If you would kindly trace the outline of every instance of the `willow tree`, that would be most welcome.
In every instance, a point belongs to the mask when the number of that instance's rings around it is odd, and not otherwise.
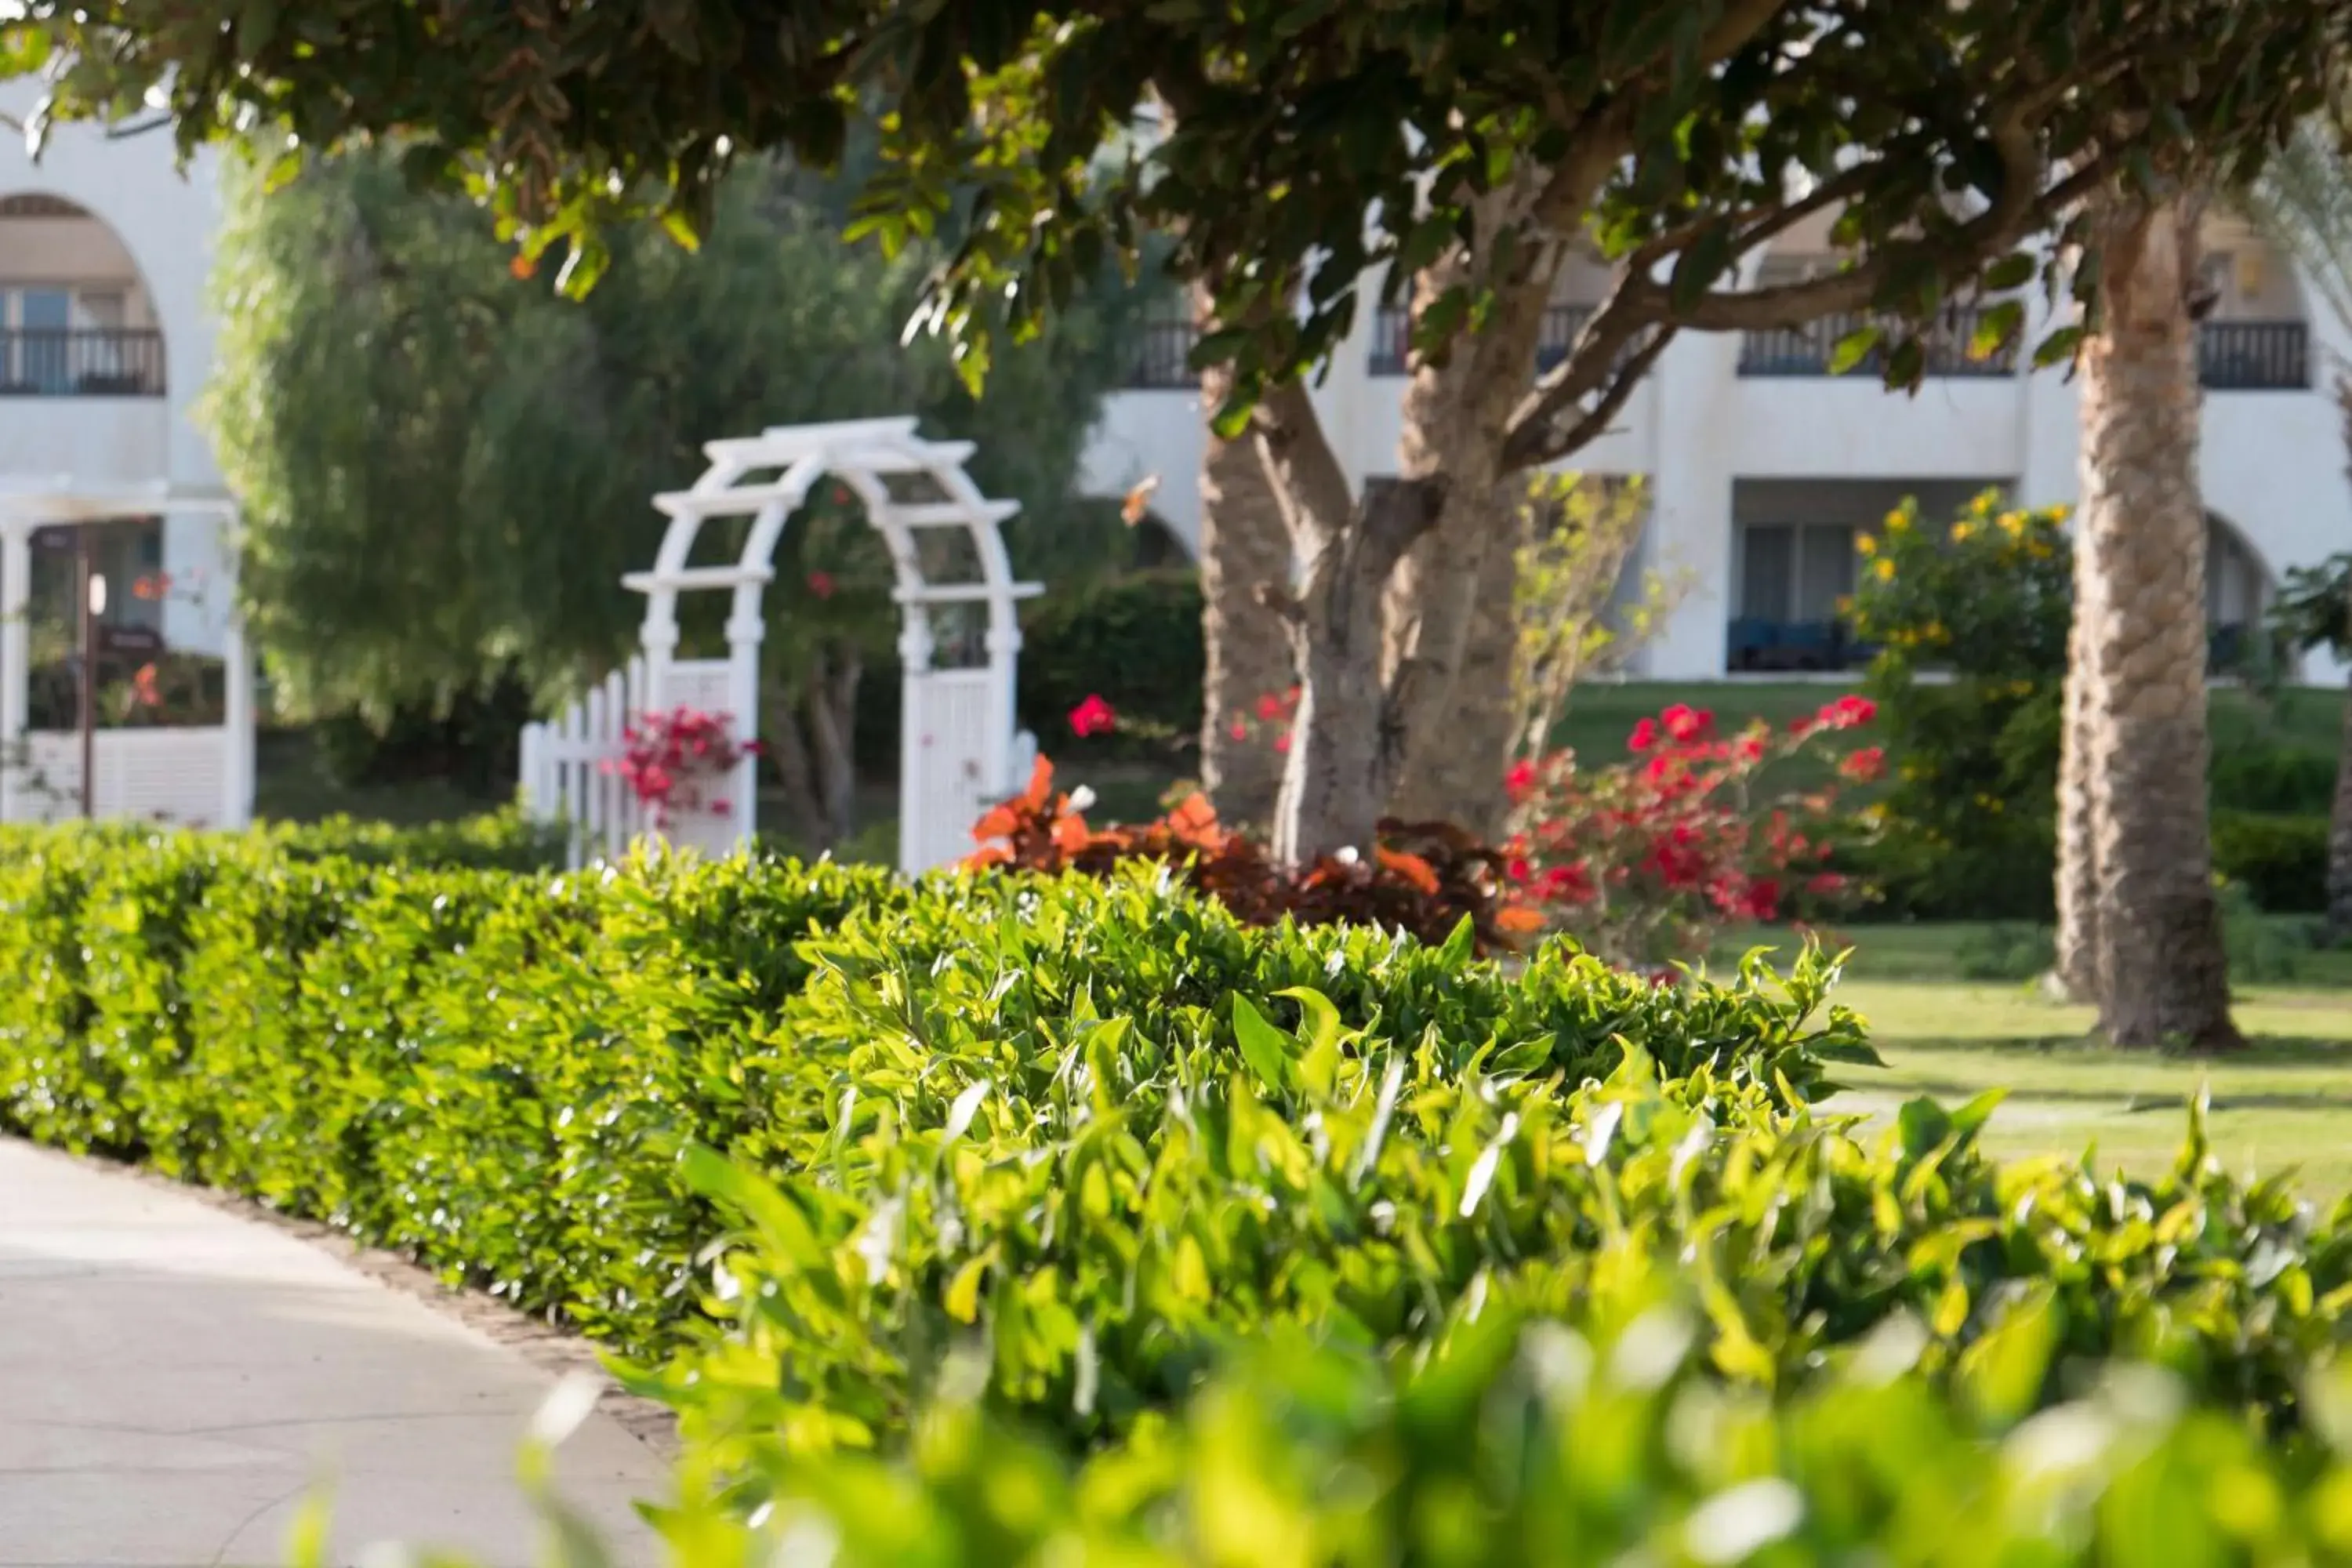
[[[2148,184],[2189,151],[2248,165],[2320,98],[2347,24],[2333,0],[1979,0],[1949,7],[1901,0],[966,0],[949,7],[907,0],[650,0],[589,6],[520,0],[330,0],[287,9],[235,0],[34,1],[10,30],[23,66],[56,61],[59,110],[89,115],[162,103],[192,143],[250,116],[289,128],[305,148],[399,131],[423,176],[473,179],[531,255],[568,239],[571,285],[598,275],[612,219],[650,208],[691,235],[731,160],[779,145],[822,163],[839,153],[858,102],[887,108],[892,133],[857,226],[903,247],[965,217],[918,322],[956,341],[967,374],[984,377],[995,339],[1036,331],[1107,256],[1133,256],[1151,230],[1174,233],[1173,274],[1213,291],[1218,321],[1195,359],[1231,367],[1220,433],[1249,437],[1268,473],[1302,575],[1265,590],[1282,610],[1303,688],[1275,842],[1294,857],[1364,845],[1415,746],[1444,744],[1461,626],[1492,552],[1509,548],[1514,477],[1570,456],[1605,429],[1677,331],[1780,328],[1851,310],[1884,315],[1843,347],[1853,360],[1883,338],[1889,380],[1916,384],[1926,365],[1917,323],[1980,278],[2000,289],[2028,283],[2051,252],[2035,245],[2121,178]],[[1361,309],[1410,292],[1413,334],[1404,473],[1370,494],[1353,490],[1307,390]],[[1539,319],[1565,255],[1589,241],[1616,265],[1616,283],[1559,364],[1535,375]],[[1805,219],[1832,212],[1844,264],[1824,277],[1748,287],[1744,262]],[[1440,539],[1405,648],[1389,648],[1390,585],[1418,541]],[[1156,141],[1131,136],[1137,106],[1157,100],[1174,118]],[[2006,298],[1984,317],[1990,340],[2015,334],[2023,307]]]

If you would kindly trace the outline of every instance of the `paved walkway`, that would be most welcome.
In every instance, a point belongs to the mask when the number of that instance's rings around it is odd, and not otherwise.
[[[523,1568],[537,1558],[537,1527],[512,1486],[517,1440],[555,1380],[515,1352],[288,1233],[148,1182],[0,1139],[0,1568],[270,1568],[284,1562],[288,1526],[317,1482],[332,1486],[334,1564],[355,1564],[367,1542],[390,1539],[460,1550],[488,1568]],[[621,1564],[654,1563],[659,1555],[628,1500],[656,1493],[664,1466],[652,1449],[600,1413],[577,1429],[559,1454],[566,1495],[605,1531]]]

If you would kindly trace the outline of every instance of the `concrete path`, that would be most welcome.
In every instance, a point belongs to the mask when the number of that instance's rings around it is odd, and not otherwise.
[[[513,1486],[517,1443],[556,1378],[488,1337],[282,1230],[141,1179],[0,1139],[0,1568],[270,1568],[284,1562],[289,1525],[318,1482],[332,1487],[332,1564],[355,1564],[367,1543],[386,1540],[460,1550],[488,1568],[524,1568],[537,1558],[538,1528]],[[628,1502],[657,1492],[665,1467],[654,1450],[599,1412],[575,1431],[559,1453],[565,1496],[603,1527],[621,1564],[652,1564],[660,1555]]]

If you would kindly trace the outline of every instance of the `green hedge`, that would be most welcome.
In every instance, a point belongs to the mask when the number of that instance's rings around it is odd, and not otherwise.
[[[1024,721],[1055,757],[1113,754],[1158,757],[1182,751],[1197,735],[1202,722],[1205,669],[1202,594],[1197,572],[1188,569],[1135,574],[1105,581],[1078,593],[1045,595],[1024,618],[1019,687]],[[1100,695],[1122,719],[1176,740],[1141,736],[1130,730],[1081,743],[1070,732],[1066,715],[1090,695]]]
[[[260,831],[289,855],[306,859],[340,858],[373,865],[395,865],[413,869],[465,868],[521,872],[552,871],[562,868],[565,856],[565,836],[562,828],[528,819],[519,809],[509,808],[448,822],[398,826],[339,817],[300,825],[270,825]]]
[[[2342,1563],[2352,1557],[2352,1389],[2339,1372],[2315,1375],[2315,1394],[2334,1407],[2333,1443],[2288,1457],[2231,1415],[2198,1407],[2178,1378],[2128,1364],[2084,1374],[2080,1391],[2053,1410],[2030,1413],[2055,1360],[2060,1325],[2040,1300],[1984,1342],[1955,1395],[1912,1368],[1919,1334],[1895,1326],[1795,1388],[1726,1394],[1706,1354],[1707,1310],[1696,1290],[1669,1289],[1656,1274],[1627,1279],[1620,1300],[1562,1319],[1495,1311],[1457,1335],[1444,1356],[1396,1361],[1289,1336],[1244,1349],[1176,1423],[1078,1460],[963,1399],[943,1399],[912,1456],[806,1455],[788,1469],[756,1526],[687,1472],[684,1505],[666,1519],[680,1568],[790,1560],[793,1545],[819,1541],[837,1568],[991,1568],[1010,1563],[1130,1568],[1321,1568],[1322,1564],[1411,1563],[1422,1568],[1613,1568],[1624,1564],[2138,1565]]]
[[[2324,912],[2329,824],[2326,815],[2276,815],[2216,809],[2211,821],[2213,864],[2218,874],[2244,886],[2257,906],[2266,912],[2286,914]]]
[[[926,1086],[948,1080],[885,1013],[844,1011],[843,988],[921,1008],[920,1039],[960,1039],[960,1009],[985,1012],[1036,1052],[1095,1017],[1131,1015],[1153,1020],[1149,1060],[1178,1056],[1208,1079],[1234,1064],[1237,994],[1276,1019],[1297,1013],[1284,989],[1322,984],[1349,1024],[1408,1031],[1436,1072],[1488,1054],[1576,1078],[1608,1070],[1630,1046],[1646,1046],[1678,1073],[1716,1062],[1729,1079],[1820,1093],[1815,1037],[1787,1007],[1755,995],[1658,991],[1556,953],[1515,984],[1459,945],[1434,951],[1367,932],[1250,931],[1213,906],[1139,883],[943,881],[917,891],[879,871],[775,862],[669,865],[555,879],[368,864],[293,849],[278,837],[152,835],[100,829],[0,832],[0,1122],[45,1142],[131,1160],[336,1224],[648,1354],[692,1305],[693,1257],[719,1228],[710,1208],[680,1183],[678,1153],[689,1142],[724,1149],[769,1170],[802,1170],[852,1088],[856,1122],[934,1113]],[[803,942],[818,928],[887,935],[886,973],[865,973],[874,946]],[[813,1013],[793,1006],[820,961],[833,980]]]
[[[2058,1159],[2000,1166],[1973,1147],[1990,1100],[1951,1113],[1920,1101],[1868,1140],[1811,1113],[1832,1062],[1870,1059],[1853,1016],[1823,1004],[1828,966],[1810,958],[1782,984],[1752,967],[1738,987],[1657,987],[1556,947],[1509,974],[1457,941],[1432,948],[1372,931],[1250,930],[1142,871],[1106,882],[995,877],[906,884],[875,872],[782,863],[660,864],[563,878],[362,864],[273,841],[100,831],[0,833],[0,1122],[49,1142],[129,1158],[318,1217],[587,1329],[641,1363],[634,1381],[677,1405],[695,1464],[733,1510],[791,1497],[814,1455],[863,1445],[899,1451],[941,1392],[971,1384],[990,1411],[1055,1447],[1150,1444],[1243,1342],[1269,1338],[1441,1365],[1485,1322],[1561,1317],[1583,1325],[1664,1269],[1692,1292],[1691,1354],[1714,1383],[1755,1393],[1808,1386],[1843,1347],[1916,1321],[1919,1375],[1960,1385],[2025,1323],[2047,1322],[2055,1348],[2011,1389],[2021,1410],[2066,1398],[2079,1362],[2120,1353],[2166,1367],[2199,1397],[2290,1436],[2309,1426],[2308,1372],[2345,1337],[2352,1244],[2277,1184],[2231,1182],[2193,1143],[2174,1173],[2138,1183]]]

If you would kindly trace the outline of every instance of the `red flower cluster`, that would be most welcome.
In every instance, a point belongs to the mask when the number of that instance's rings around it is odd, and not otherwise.
[[[1073,733],[1081,739],[1107,733],[1117,728],[1118,717],[1111,706],[1097,694],[1090,694],[1068,713],[1068,721]]]
[[[619,777],[631,788],[655,830],[666,829],[677,810],[707,810],[716,816],[727,816],[732,805],[726,797],[707,798],[703,790],[710,781],[725,779],[744,757],[761,752],[758,742],[735,742],[728,717],[681,707],[666,713],[648,713],[624,730],[625,753],[602,764],[605,772]]]
[[[1645,964],[1702,952],[1712,925],[1727,920],[1771,921],[1781,917],[1793,889],[1818,902],[1848,893],[1847,880],[1826,869],[1833,849],[1825,827],[1836,806],[1834,784],[1765,806],[1754,799],[1762,772],[1826,736],[1870,722],[1875,709],[1866,699],[1846,695],[1777,733],[1761,721],[1726,740],[1710,711],[1678,703],[1636,723],[1628,738],[1629,761],[1588,771],[1567,751],[1516,763],[1505,781],[1516,814],[1508,872],[1589,947],[1619,963]],[[1881,749],[1857,749],[1838,761],[1839,775],[1857,782],[1877,777],[1885,763]]]
[[[1235,710],[1227,731],[1233,742],[1246,742],[1255,735],[1265,735],[1276,753],[1288,753],[1302,693],[1300,686],[1293,685],[1281,694],[1268,693],[1260,696],[1254,705],[1254,717]]]

